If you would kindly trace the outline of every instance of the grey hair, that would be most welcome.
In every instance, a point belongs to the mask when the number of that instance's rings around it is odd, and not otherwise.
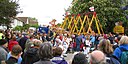
[[[45,42],[42,44],[41,45],[39,49],[39,52],[38,53],[41,60],[48,60],[52,58],[53,57],[53,53],[52,46],[49,44],[51,43]]]

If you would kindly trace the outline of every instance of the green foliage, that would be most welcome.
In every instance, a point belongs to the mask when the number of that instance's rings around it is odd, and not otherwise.
[[[37,29],[39,26],[37,23],[36,25],[32,25],[29,27],[33,27]]]
[[[23,26],[23,30],[28,30],[30,26],[29,24],[24,24]]]
[[[19,5],[16,0],[15,1],[11,0],[0,0],[0,25],[9,25],[10,24],[12,19],[19,13],[21,12],[19,9]]]
[[[23,30],[23,27],[21,26],[17,26],[12,30],[18,30],[19,31]]]
[[[86,0],[81,0],[83,1],[80,0],[75,1],[77,2],[73,2],[72,6],[69,10],[70,13],[73,14],[84,14],[90,12],[89,7],[94,6],[96,12],[99,20],[102,25],[102,26],[104,30],[105,32],[106,30],[106,33],[114,31],[113,30],[114,25],[115,27],[115,22],[119,21],[123,21],[123,23],[126,23],[128,20],[127,21],[126,16],[122,13],[127,13],[128,15],[128,12],[126,11],[121,10],[121,6],[127,5],[128,3],[127,2],[123,3],[122,4],[121,0],[115,0],[117,1],[113,0],[96,0],[92,2],[93,1],[86,2]],[[124,26],[127,26],[128,24],[126,25]]]
[[[16,30],[20,31],[24,30],[28,30],[30,26],[29,24],[25,24],[22,26],[17,26],[12,30]]]

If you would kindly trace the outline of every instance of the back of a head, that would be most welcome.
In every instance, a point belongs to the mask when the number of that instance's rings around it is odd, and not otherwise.
[[[52,58],[53,51],[52,50],[52,46],[49,44],[51,43],[45,42],[42,44],[41,45],[39,49],[39,53],[38,53],[41,60],[48,60]]]
[[[13,41],[16,41],[16,35],[13,35],[12,38]]]
[[[119,42],[120,46],[122,44],[128,44],[128,36],[122,36]]]
[[[7,40],[3,39],[0,39],[0,46],[1,46],[7,43]]]
[[[111,44],[110,41],[111,40],[106,39],[102,39],[101,41],[100,39],[99,47],[98,47],[100,51],[101,51],[106,54],[112,54],[113,53],[113,49]]]
[[[22,49],[20,45],[14,45],[11,52],[12,55],[17,56],[22,52]]]
[[[90,64],[106,64],[106,61],[105,56],[103,52],[98,50],[93,51],[90,55]]]
[[[72,63],[73,64],[88,64],[88,62],[85,55],[81,53],[77,53],[74,57]]]
[[[57,46],[54,50],[53,48],[53,55],[56,56],[61,56],[62,52],[63,52],[62,48],[58,47]]]
[[[36,39],[35,39],[33,43],[34,46],[39,47],[40,47],[40,46],[42,42],[40,40]]]

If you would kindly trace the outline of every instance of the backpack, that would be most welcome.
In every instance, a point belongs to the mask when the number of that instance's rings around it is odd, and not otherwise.
[[[121,64],[128,64],[128,50],[123,50],[123,49],[119,47],[119,48],[122,52],[120,58],[120,60]]]
[[[112,56],[110,57],[106,57],[106,60],[108,64],[121,64],[117,59]]]

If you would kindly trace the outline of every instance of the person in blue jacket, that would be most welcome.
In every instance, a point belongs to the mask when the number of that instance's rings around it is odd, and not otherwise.
[[[119,42],[119,47],[116,48],[113,54],[115,57],[116,55],[116,57],[119,61],[121,56],[122,50],[124,50],[128,51],[128,37],[126,36],[122,36]]]

